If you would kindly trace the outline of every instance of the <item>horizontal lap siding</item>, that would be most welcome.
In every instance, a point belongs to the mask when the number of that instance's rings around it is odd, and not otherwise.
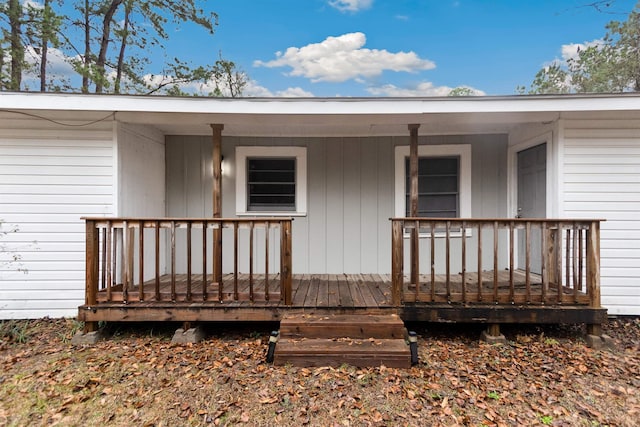
[[[3,247],[0,257],[0,319],[72,316],[77,315],[77,307],[84,302],[84,268],[85,228],[81,216],[113,215],[114,175],[114,154],[112,125],[111,121],[80,127],[62,126],[43,120],[6,118],[0,120],[0,218],[4,221],[2,230],[17,230],[0,237],[0,243]],[[8,263],[13,255],[20,256],[20,261]]]
[[[563,193],[564,217],[607,219],[601,226],[601,267],[602,305],[608,309],[610,314],[640,314],[640,124],[636,121],[566,121],[564,132]]]

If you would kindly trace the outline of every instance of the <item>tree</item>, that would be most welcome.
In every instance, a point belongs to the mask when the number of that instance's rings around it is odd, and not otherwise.
[[[2,32],[0,43],[0,90],[29,90],[30,84],[37,74],[40,91],[64,89],[83,92],[204,94],[219,96],[239,96],[247,82],[246,74],[240,71],[233,62],[222,58],[205,65],[194,65],[179,58],[167,58],[164,64],[152,63],[150,58],[165,58],[164,46],[169,38],[171,25],[194,24],[212,35],[218,22],[217,13],[203,11],[198,5],[198,0],[76,0],[68,15],[57,14],[56,9],[62,10],[60,0],[41,0],[41,4],[34,1],[9,0],[0,3],[0,24]],[[58,48],[57,54],[62,54],[75,72],[62,85],[47,76],[49,46]],[[152,74],[147,70],[152,66],[161,67],[159,72]],[[25,61],[25,52],[30,54]],[[194,88],[203,88],[200,92]]]
[[[576,56],[569,59],[565,63],[557,62],[538,71],[528,91],[530,94],[553,93],[583,93],[640,91],[640,2],[629,15],[626,22],[612,21],[606,25],[607,32],[601,43],[595,43],[583,48],[577,48]],[[526,88],[521,87],[517,89],[522,93],[527,92]]]
[[[453,97],[464,96],[475,96],[476,92],[472,89],[468,87],[462,86],[460,86],[453,89],[449,92],[447,96]]]
[[[10,67],[10,78],[8,86],[9,90],[20,90],[22,78],[22,74],[24,63],[24,47],[22,41],[22,7],[19,0],[9,0],[7,13],[10,27],[9,33],[10,53],[11,58]]]
[[[223,59],[221,53],[219,58],[216,62],[213,68],[213,75],[212,77],[215,84],[214,96],[220,96],[237,97],[241,95],[248,82],[248,79],[245,73],[237,68],[234,62]]]

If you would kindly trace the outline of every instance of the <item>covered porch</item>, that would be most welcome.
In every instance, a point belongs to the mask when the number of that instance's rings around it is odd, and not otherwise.
[[[150,151],[164,150],[164,173],[148,184],[155,187],[158,206],[147,216],[87,217],[86,300],[78,311],[89,332],[101,321],[276,321],[294,313],[390,313],[406,321],[445,321],[498,323],[586,323],[591,335],[600,335],[598,326],[606,320],[606,310],[600,306],[600,219],[562,218],[560,195],[555,185],[558,177],[556,115],[544,113],[449,115],[443,122],[427,121],[426,113],[300,114],[288,111],[258,117],[243,113],[184,116],[186,123],[159,124],[154,114],[143,119],[164,132],[164,145]],[[147,194],[144,184],[131,179],[122,182],[124,202],[118,212],[134,211]],[[127,145],[133,150],[138,135],[131,131]],[[204,121],[216,118],[206,124],[208,135],[202,135]],[[188,134],[185,125],[198,131]],[[531,156],[520,155],[536,148]]]

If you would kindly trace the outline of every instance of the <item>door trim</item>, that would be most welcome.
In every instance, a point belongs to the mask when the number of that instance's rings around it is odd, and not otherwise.
[[[527,149],[546,143],[546,190],[546,210],[545,217],[551,217],[552,209],[553,197],[551,193],[553,193],[553,170],[553,155],[554,149],[553,132],[550,131],[543,134],[514,145],[509,146],[507,152],[507,169],[508,173],[507,186],[508,197],[507,200],[507,215],[511,218],[515,218],[517,213],[517,204],[518,178],[517,159],[518,153]]]

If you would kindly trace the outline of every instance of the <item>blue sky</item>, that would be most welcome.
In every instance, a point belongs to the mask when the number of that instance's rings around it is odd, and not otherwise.
[[[252,80],[245,94],[256,96],[351,96],[440,95],[457,86],[467,86],[489,95],[513,95],[517,86],[530,84],[536,72],[551,61],[565,57],[579,44],[588,43],[603,37],[605,24],[611,20],[625,20],[637,0],[616,0],[604,13],[586,5],[594,0],[536,1],[496,0],[475,1],[454,0],[219,0],[202,3],[219,14],[219,25],[214,36],[210,38],[187,26],[176,32],[168,48],[196,62],[203,62],[203,56],[215,59],[218,51],[241,67]]]
[[[150,81],[172,79],[163,75],[163,61],[176,57],[196,65],[215,63],[220,51],[224,58],[235,62],[251,79],[243,94],[247,96],[302,96],[331,97],[446,96],[452,88],[465,86],[482,95],[514,95],[518,86],[528,86],[541,67],[576,55],[577,47],[595,43],[605,35],[605,24],[612,20],[624,21],[638,0],[607,0],[611,5],[599,11],[589,4],[605,2],[601,0],[220,0],[213,1],[195,0],[201,8],[218,13],[219,23],[213,36],[194,25],[167,25],[166,55],[153,50],[147,51],[153,61],[144,78]],[[70,64],[69,52],[49,49],[49,77],[79,79]],[[191,84],[184,87],[186,91],[210,92],[215,87],[211,83],[204,85]],[[30,89],[37,86],[36,74],[25,79]],[[70,15],[74,14],[71,4],[63,3]],[[37,63],[37,52],[26,57]],[[37,6],[40,0],[21,0]],[[82,41],[81,35],[71,32],[71,37]]]

